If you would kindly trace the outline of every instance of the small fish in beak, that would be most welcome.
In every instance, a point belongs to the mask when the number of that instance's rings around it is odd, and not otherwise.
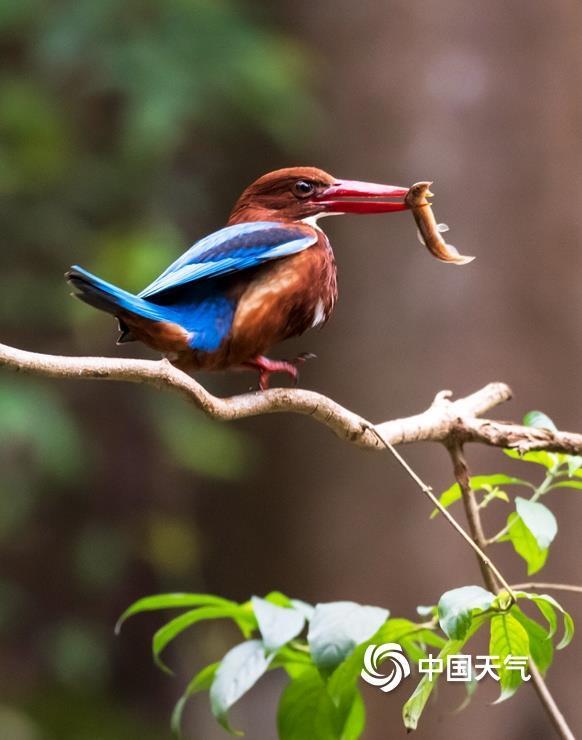
[[[437,258],[442,261],[459,265],[466,264],[476,259],[472,256],[461,255],[455,247],[446,243],[441,234],[449,229],[445,224],[437,224],[428,197],[433,196],[430,190],[431,182],[420,182],[411,186],[404,200],[405,204],[411,209],[416,222],[421,243]]]

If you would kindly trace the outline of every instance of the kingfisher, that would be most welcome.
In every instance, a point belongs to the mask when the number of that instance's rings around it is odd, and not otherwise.
[[[79,266],[74,266],[65,274],[78,299],[117,318],[120,331],[118,344],[137,340],[166,356],[172,364],[183,371],[245,369],[258,370],[260,390],[267,390],[272,373],[286,373],[297,383],[299,368],[307,356],[301,355],[292,361],[272,360],[264,354],[275,344],[324,324],[330,317],[337,299],[337,277],[334,256],[329,240],[318,225],[318,219],[328,215],[388,213],[403,211],[409,207],[405,200],[409,188],[334,178],[323,170],[313,167],[292,167],[274,171],[262,176],[245,189],[235,204],[225,227],[199,240],[139,294],[134,295],[92,274]]]

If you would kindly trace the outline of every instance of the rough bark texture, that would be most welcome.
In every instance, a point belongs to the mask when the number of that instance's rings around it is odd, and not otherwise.
[[[340,438],[358,446],[377,450],[383,448],[377,434],[389,445],[429,442],[455,443],[478,442],[502,448],[513,448],[521,452],[536,450],[582,454],[582,434],[534,428],[503,422],[475,418],[512,397],[508,385],[499,382],[491,383],[473,394],[454,402],[450,400],[451,391],[440,391],[429,408],[419,415],[377,423],[370,422],[325,396],[308,390],[280,388],[234,396],[224,399],[214,396],[193,378],[172,366],[167,360],[158,361],[85,357],[68,357],[28,352],[0,344],[0,365],[18,372],[56,378],[108,380],[148,384],[180,393],[210,417],[224,422],[265,414],[286,412],[306,415],[328,427]]]

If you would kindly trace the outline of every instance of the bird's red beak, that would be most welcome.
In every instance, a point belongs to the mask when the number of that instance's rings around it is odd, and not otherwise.
[[[396,212],[406,210],[410,207],[403,201],[408,192],[409,188],[348,180],[339,180],[319,193],[313,200],[321,206],[323,211],[330,213],[349,213],[366,214]]]

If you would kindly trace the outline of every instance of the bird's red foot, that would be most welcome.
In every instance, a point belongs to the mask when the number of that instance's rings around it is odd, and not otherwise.
[[[258,370],[259,374],[259,386],[260,390],[267,390],[269,387],[270,375],[274,373],[287,373],[292,379],[296,386],[299,376],[299,371],[298,366],[304,363],[307,359],[311,359],[316,356],[311,353],[302,353],[291,362],[274,360],[261,356],[257,356],[254,360],[244,363],[244,367]]]

